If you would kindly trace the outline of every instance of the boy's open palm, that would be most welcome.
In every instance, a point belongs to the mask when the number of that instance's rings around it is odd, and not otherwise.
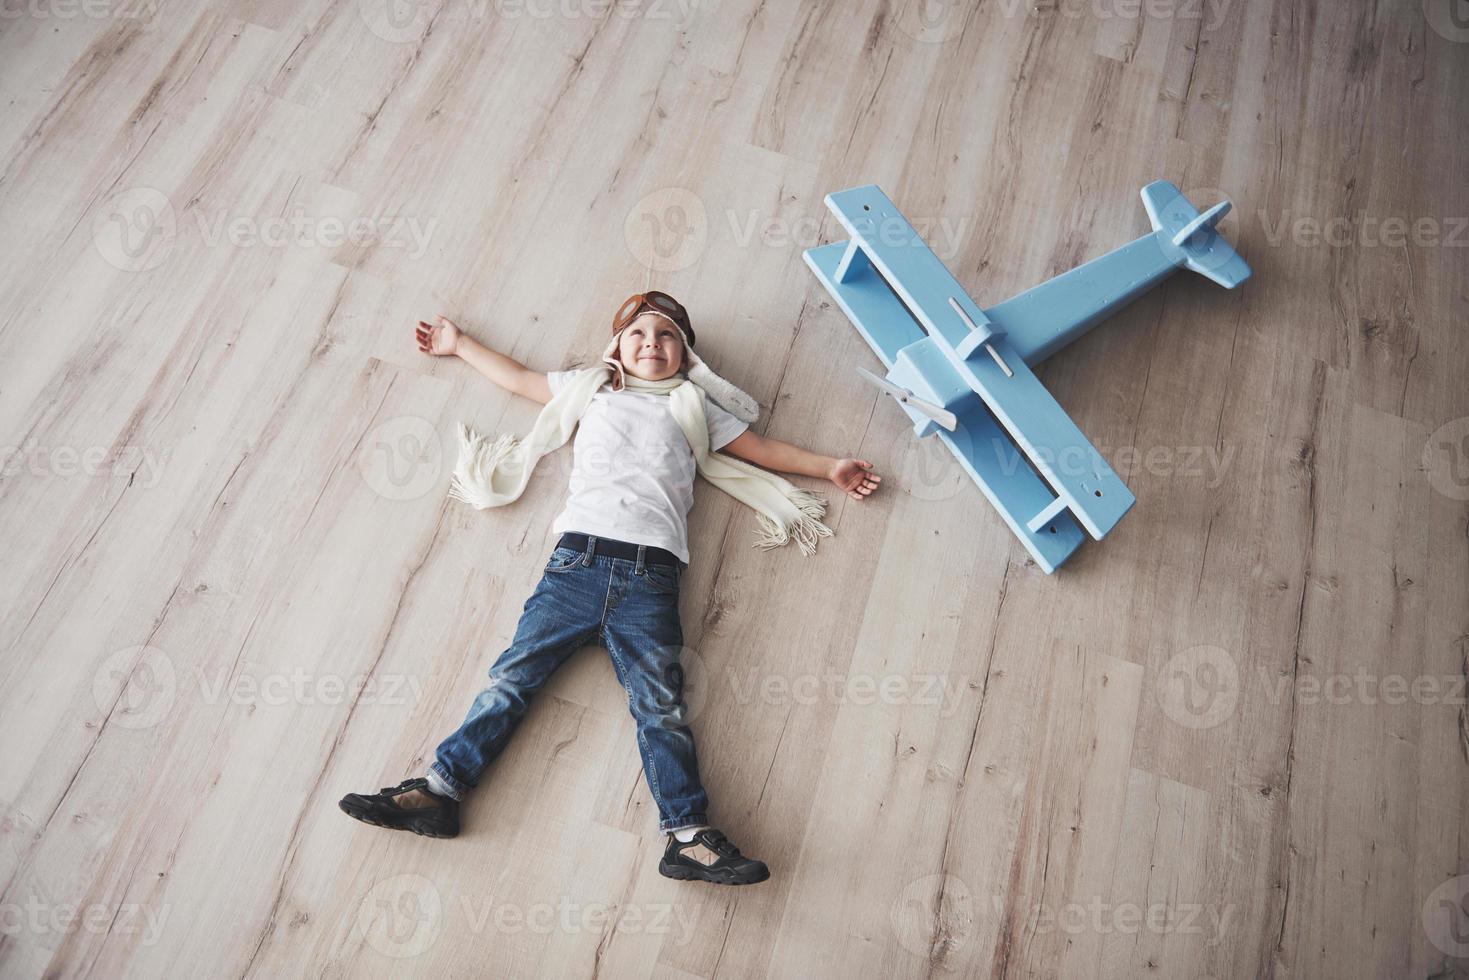
[[[460,332],[455,323],[440,315],[437,324],[431,325],[423,321],[417,322],[416,337],[420,351],[436,356],[447,356],[456,354]]]
[[[870,472],[872,465],[869,461],[852,458],[844,458],[836,461],[828,474],[828,479],[854,499],[862,500],[876,489],[882,477]]]

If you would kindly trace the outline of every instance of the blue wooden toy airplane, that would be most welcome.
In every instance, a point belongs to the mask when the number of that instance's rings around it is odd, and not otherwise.
[[[1226,200],[1200,213],[1172,183],[1155,180],[1140,192],[1153,232],[988,309],[982,311],[878,186],[868,185],[829,194],[824,200],[852,237],[803,252],[808,265],[888,369],[885,380],[861,371],[899,401],[919,437],[938,434],[1046,573],[1051,573],[1079,547],[1086,533],[1100,540],[1136,502],[1133,495],[1030,369],[1180,268],[1188,268],[1232,289],[1250,276],[1252,270],[1215,228],[1231,206]]]

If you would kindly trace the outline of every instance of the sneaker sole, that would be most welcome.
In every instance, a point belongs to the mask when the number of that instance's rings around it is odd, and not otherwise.
[[[768,870],[760,877],[741,880],[708,876],[688,867],[675,864],[671,865],[660,861],[659,871],[662,876],[676,880],[688,880],[735,886],[759,883],[768,880],[770,876]]]
[[[450,833],[434,828],[426,827],[416,822],[412,823],[400,824],[387,823],[377,819],[364,811],[355,810],[339,802],[339,809],[350,817],[360,822],[385,829],[406,831],[421,836],[439,839],[448,839],[457,836],[457,832]]]

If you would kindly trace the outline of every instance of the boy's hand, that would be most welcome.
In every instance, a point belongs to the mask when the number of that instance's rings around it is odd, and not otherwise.
[[[431,325],[423,321],[419,321],[416,330],[416,337],[420,351],[436,356],[448,356],[456,354],[461,333],[455,323],[440,315],[436,325]]]
[[[862,500],[876,489],[882,478],[870,472],[872,464],[863,460],[851,458],[845,458],[834,461],[826,477],[840,489],[856,500]]]

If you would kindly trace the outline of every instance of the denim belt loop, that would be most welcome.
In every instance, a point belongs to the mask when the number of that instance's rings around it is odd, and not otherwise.
[[[588,535],[585,552],[580,562],[586,567],[590,566],[595,555],[595,545],[597,540],[596,536]]]
[[[640,576],[644,573],[645,565],[645,557],[647,549],[646,545],[640,544],[638,546],[635,569],[635,574]]]

